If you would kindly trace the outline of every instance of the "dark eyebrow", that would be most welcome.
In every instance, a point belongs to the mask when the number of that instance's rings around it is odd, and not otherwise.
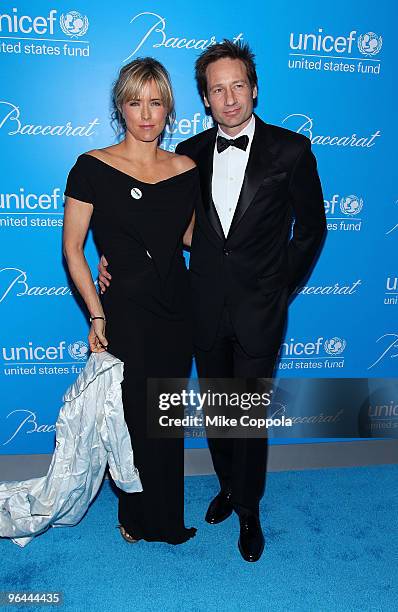
[[[245,82],[245,79],[238,79],[234,81],[233,80],[232,84],[240,83],[241,82]],[[211,88],[223,86],[223,84],[222,83],[219,83],[212,85]]]

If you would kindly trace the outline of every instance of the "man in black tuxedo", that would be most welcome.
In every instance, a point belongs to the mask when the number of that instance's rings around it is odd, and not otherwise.
[[[309,272],[324,237],[326,224],[322,191],[310,142],[305,136],[263,122],[253,111],[253,103],[257,96],[257,78],[253,55],[248,46],[225,41],[212,46],[199,57],[196,63],[196,77],[201,95],[217,126],[178,144],[176,152],[190,156],[197,164],[201,180],[202,202],[197,209],[191,247],[190,268],[194,315],[195,360],[200,378],[272,378],[286,321],[288,300],[295,288]],[[257,561],[263,552],[264,539],[259,518],[259,503],[264,491],[267,455],[267,440],[256,438],[233,439],[208,438],[209,449],[220,484],[220,493],[211,501],[205,520],[212,524],[220,523],[236,511],[240,521],[239,550],[246,561]],[[105,281],[102,265],[100,280]],[[293,235],[290,226],[294,217]]]
[[[257,77],[252,54],[248,46],[225,41],[206,50],[196,62],[196,78],[200,92],[217,126],[180,143],[175,151],[193,158],[199,168],[201,180],[202,204],[197,210],[191,248],[190,270],[194,313],[195,355],[199,378],[257,377],[272,377],[286,321],[288,297],[309,271],[322,241],[326,227],[323,196],[310,141],[302,135],[265,123],[253,113],[253,103],[257,95]],[[255,561],[261,556],[264,540],[259,519],[259,502],[263,493],[266,468],[266,440],[257,438],[235,439],[207,438],[221,491],[209,506],[206,519],[209,523],[220,523],[235,510],[240,518],[239,550],[246,560]],[[293,215],[295,219],[292,237],[289,241]]]

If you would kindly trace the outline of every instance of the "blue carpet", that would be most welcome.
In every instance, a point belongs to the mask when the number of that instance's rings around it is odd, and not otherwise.
[[[195,538],[180,546],[142,542],[132,545],[122,539],[117,528],[117,499],[109,482],[105,481],[97,498],[80,524],[74,527],[51,529],[22,549],[7,540],[0,540],[0,590],[20,590],[63,591],[65,604],[59,610],[138,611],[232,611],[239,610],[327,612],[352,611],[386,612],[398,610],[397,564],[398,558],[398,522],[397,515],[398,466],[316,470],[268,474],[266,495],[262,503],[262,515],[267,546],[260,561],[252,564],[242,561],[237,548],[238,518],[234,515],[220,525],[212,526],[202,521],[208,502],[217,491],[215,476],[186,478],[186,525],[199,527]],[[12,606],[7,609],[46,610],[48,606]]]

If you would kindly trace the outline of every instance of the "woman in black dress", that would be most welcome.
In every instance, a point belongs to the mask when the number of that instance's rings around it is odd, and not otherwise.
[[[173,120],[174,104],[169,77],[163,66],[151,57],[135,60],[122,68],[114,88],[114,99],[118,117],[125,133],[124,139],[119,144],[80,155],[69,174],[65,191],[66,199],[64,223],[64,252],[72,279],[87,305],[92,321],[89,337],[91,351],[97,352],[107,350],[124,362],[124,378],[122,392],[125,419],[130,432],[135,464],[139,470],[143,488],[143,493],[126,493],[120,490],[118,517],[122,536],[131,543],[141,539],[176,544],[184,542],[195,535],[196,529],[184,526],[183,439],[159,439],[148,437],[147,429],[146,378],[183,378],[189,376],[193,348],[191,332],[188,274],[182,252],[183,243],[190,244],[195,202],[200,196],[198,170],[190,158],[161,150],[158,145],[166,124]],[[83,245],[90,223],[100,252],[105,254],[112,277],[112,286],[100,300],[83,252]]]

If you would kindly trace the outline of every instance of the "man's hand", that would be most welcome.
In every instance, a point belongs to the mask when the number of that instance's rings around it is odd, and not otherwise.
[[[192,237],[195,221],[195,210],[194,212],[189,225],[184,234],[183,239],[183,245],[190,248],[191,247]]]
[[[101,255],[100,261],[98,265],[99,277],[99,282],[101,293],[102,295],[106,291],[106,287],[110,286],[111,275],[107,270],[108,263],[104,255]]]

